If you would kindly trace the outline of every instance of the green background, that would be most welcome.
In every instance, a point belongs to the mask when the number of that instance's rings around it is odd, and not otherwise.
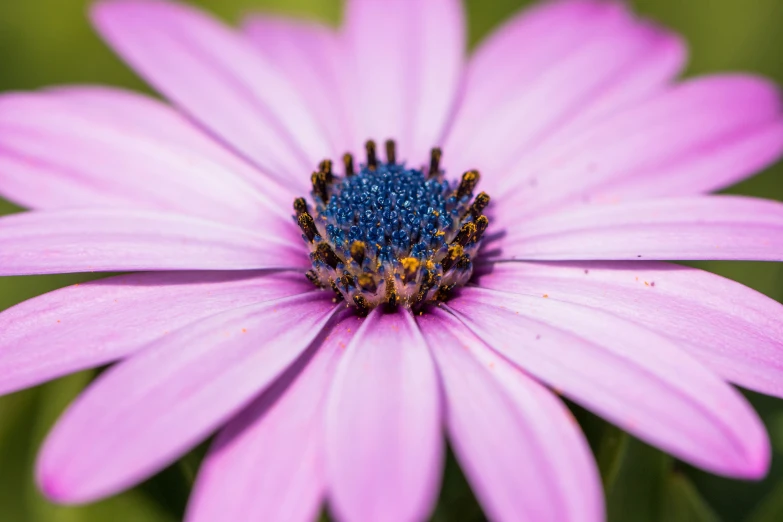
[[[775,455],[768,479],[753,483],[721,479],[693,469],[646,446],[578,408],[573,408],[594,447],[606,487],[610,521],[624,522],[744,521],[751,522],[783,521],[783,401],[748,394],[769,428]],[[76,508],[54,506],[43,500],[31,480],[35,453],[43,437],[63,409],[94,376],[87,372],[0,399],[0,520],[12,522],[179,521],[203,447],[138,488],[98,504]],[[105,83],[146,90],[145,86],[98,40],[85,19],[87,0],[0,0],[0,91],[31,89],[60,83]],[[685,34],[692,50],[688,75],[737,70],[753,71],[783,81],[783,0],[639,0],[632,2],[638,10]],[[193,0],[233,23],[252,9],[320,19],[335,24],[339,22],[342,3],[336,0]],[[456,465],[449,459],[441,499],[433,519],[444,522],[482,520],[482,515]],[[745,263],[701,263],[703,267],[742,282],[774,298],[783,300],[783,264]],[[475,44],[494,27],[526,3],[519,0],[467,0],[471,44]],[[0,278],[0,310],[25,299],[78,280],[79,276]],[[729,191],[783,200],[782,166],[778,165]],[[0,214],[19,210],[0,200]]]

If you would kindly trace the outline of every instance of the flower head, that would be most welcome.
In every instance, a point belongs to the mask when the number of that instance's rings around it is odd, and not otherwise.
[[[36,476],[44,492],[59,503],[89,502],[133,486],[220,429],[200,472],[187,516],[190,522],[237,520],[311,520],[325,500],[342,522],[425,520],[437,495],[446,432],[477,496],[491,520],[597,522],[605,517],[599,480],[589,448],[558,393],[691,464],[731,477],[760,478],[769,464],[769,442],[760,420],[730,383],[783,397],[783,307],[738,283],[663,260],[717,259],[783,261],[783,205],[762,199],[705,195],[745,178],[776,159],[783,149],[783,121],[778,90],[763,79],[738,74],[676,81],[686,55],[679,37],[630,13],[623,1],[563,0],[544,3],[516,16],[465,60],[463,15],[458,0],[350,0],[341,31],[280,19],[253,17],[239,34],[185,4],[159,0],[106,0],[95,5],[92,20],[107,42],[171,103],[103,87],[73,87],[0,96],[0,194],[34,210],[0,219],[0,275],[109,271],[133,272],[55,291],[0,313],[0,392],[11,392],[61,375],[114,362],[65,413],[42,449]]]
[[[323,161],[312,177],[312,196],[315,201],[314,217],[309,211],[306,201],[302,197],[294,201],[297,222],[303,233],[303,238],[310,246],[313,269],[306,274],[316,286],[333,289],[338,296],[352,303],[362,315],[380,304],[413,308],[446,299],[454,289],[468,283],[473,271],[472,259],[478,252],[489,221],[483,211],[489,203],[489,196],[483,192],[473,199],[473,192],[481,176],[474,170],[465,172],[460,182],[453,187],[444,179],[440,164],[442,152],[437,148],[432,149],[429,170],[410,168],[396,162],[396,143],[390,139],[386,143],[387,161],[378,161],[375,141],[366,142],[367,160],[358,173],[354,171],[354,161],[350,152],[344,156],[345,172],[343,179],[335,178],[330,160]]]

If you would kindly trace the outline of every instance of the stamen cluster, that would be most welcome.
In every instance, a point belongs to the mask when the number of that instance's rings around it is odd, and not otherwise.
[[[395,142],[386,141],[386,162],[379,161],[373,140],[366,143],[367,161],[356,171],[351,154],[343,155],[344,177],[339,177],[333,172],[331,160],[323,161],[311,176],[313,208],[302,197],[294,201],[295,218],[311,251],[312,269],[305,274],[316,286],[333,289],[337,297],[352,303],[363,314],[382,304],[414,308],[428,302],[445,300],[455,287],[464,285],[472,275],[474,258],[489,222],[483,211],[489,202],[489,196],[482,192],[474,200],[473,192],[480,178],[478,171],[466,171],[457,187],[449,183],[440,167],[441,150],[432,149],[429,168],[414,169],[397,162]]]

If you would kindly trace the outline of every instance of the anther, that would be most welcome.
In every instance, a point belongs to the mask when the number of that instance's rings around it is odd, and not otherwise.
[[[303,233],[308,241],[312,243],[315,237],[318,233],[316,228],[315,223],[312,217],[307,211],[299,215],[297,219],[298,224]]]
[[[429,266],[434,264],[429,260],[427,264],[427,269],[425,272],[423,279],[423,285],[429,288],[434,287],[436,280],[436,275],[434,270],[434,266]]]
[[[319,280],[318,276],[314,270],[310,270],[305,273],[306,278],[312,283],[316,286],[320,288],[322,286]]]
[[[312,186],[314,194],[321,199],[324,203],[328,203],[328,190],[327,177],[325,173],[321,171],[317,172],[314,172],[311,177]]]
[[[354,241],[351,246],[350,251],[351,257],[361,266],[365,258],[366,254],[366,246],[364,242],[360,241]]]
[[[390,139],[385,142],[386,155],[387,159],[387,163],[392,164],[396,164],[396,144],[394,140]]]
[[[377,290],[377,285],[375,279],[371,275],[366,273],[362,273],[357,277],[358,286],[362,289],[374,294]]]
[[[464,254],[464,250],[461,244],[453,244],[449,247],[447,256],[442,260],[442,266],[444,273],[451,269],[455,262]]]
[[[420,261],[414,257],[408,257],[401,260],[401,264],[403,269],[402,278],[404,283],[408,283],[415,280],[416,275],[421,265]]]
[[[353,297],[354,304],[357,308],[359,315],[363,316],[367,315],[370,309],[370,304],[364,296],[358,294]]]
[[[376,145],[373,140],[370,140],[365,143],[367,162],[367,169],[374,171],[377,169],[378,163]]]
[[[454,244],[458,244],[464,247],[472,240],[477,231],[477,225],[471,221],[467,223],[463,224],[460,230],[453,241]]]
[[[355,175],[353,155],[349,153],[345,153],[343,156],[344,169],[344,173],[346,177],[350,177]]]
[[[343,286],[348,287],[356,286],[356,279],[351,275],[346,273],[342,275],[339,279]]]
[[[430,270],[426,270],[418,294],[416,295],[415,302],[420,303],[425,299],[431,288],[435,287],[435,275],[434,271]]]
[[[455,265],[455,269],[463,271],[466,270],[470,267],[471,261],[469,256],[465,254],[463,254],[458,260]]]
[[[429,292],[430,288],[423,285],[422,285],[419,290],[414,299],[414,303],[417,304],[423,302],[426,297],[427,293]]]
[[[472,241],[477,242],[481,239],[489,224],[489,221],[486,215],[482,215],[477,218],[475,222],[476,226],[476,231]]]
[[[433,298],[438,301],[447,301],[450,297],[452,292],[456,285],[444,285],[439,287],[435,294]]]
[[[319,172],[325,173],[325,178],[327,183],[331,183],[334,179],[332,167],[332,161],[328,159],[324,159],[319,165]]]
[[[316,258],[322,261],[334,270],[341,261],[339,257],[337,256],[329,245],[325,243],[320,243],[317,248],[315,254]]]
[[[442,156],[442,150],[439,148],[434,148],[431,150],[430,163],[428,177],[431,178],[438,176],[440,173],[440,163]]]
[[[330,280],[331,287],[335,295],[333,302],[339,302],[343,300],[343,296],[338,287],[335,280]]]
[[[394,282],[394,278],[390,275],[387,280],[386,287],[386,303],[391,307],[395,307],[399,304],[399,299]]]
[[[490,201],[490,196],[484,192],[480,192],[476,197],[474,201],[469,209],[469,214],[473,217],[474,221],[481,215],[483,211],[488,205]]]
[[[308,209],[306,201],[304,198],[295,198],[293,207],[294,205],[295,214],[297,218],[301,215],[308,212]]]
[[[475,170],[471,170],[464,173],[460,183],[456,192],[456,196],[458,200],[461,200],[462,198],[471,194],[479,181],[480,175],[478,171]]]

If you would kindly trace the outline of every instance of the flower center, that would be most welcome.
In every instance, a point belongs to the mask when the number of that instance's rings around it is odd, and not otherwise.
[[[313,209],[301,197],[294,201],[296,220],[311,251],[312,269],[305,274],[316,286],[332,289],[338,297],[352,303],[363,315],[378,305],[419,307],[425,303],[446,300],[454,288],[466,284],[472,275],[474,258],[489,222],[483,211],[489,203],[489,196],[482,192],[473,199],[473,192],[480,178],[478,171],[466,171],[457,185],[447,181],[440,166],[441,150],[432,149],[429,168],[411,168],[397,162],[395,142],[390,140],[386,144],[386,162],[379,161],[373,140],[366,143],[366,162],[356,171],[351,154],[343,155],[344,177],[338,177],[332,170],[332,161],[324,160],[311,178]]]

